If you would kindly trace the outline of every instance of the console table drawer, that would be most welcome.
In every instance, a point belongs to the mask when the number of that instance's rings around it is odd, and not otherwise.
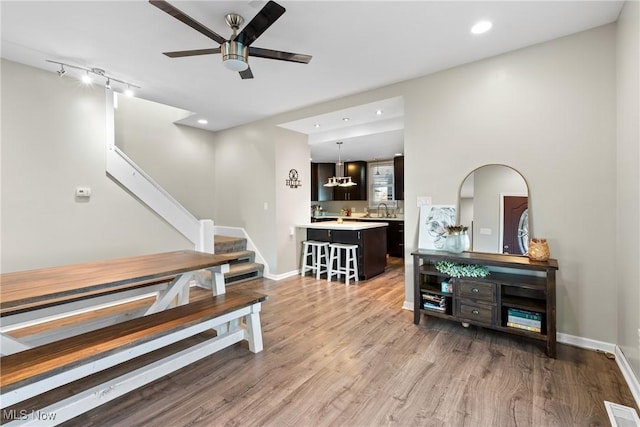
[[[493,324],[495,317],[495,306],[487,306],[471,305],[459,302],[458,307],[458,311],[457,315],[461,318],[463,318],[478,322],[489,324]]]
[[[491,283],[473,281],[471,280],[459,279],[457,289],[457,293],[459,297],[489,302],[494,303],[496,300],[496,288],[495,284]]]

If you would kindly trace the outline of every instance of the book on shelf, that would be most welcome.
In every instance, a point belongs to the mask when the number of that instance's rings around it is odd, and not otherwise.
[[[508,322],[515,323],[526,326],[530,326],[534,327],[541,328],[542,323],[541,320],[528,319],[515,316],[509,315],[507,319]]]
[[[445,312],[448,304],[446,297],[438,295],[422,292],[422,302],[423,308],[428,309]]]
[[[525,310],[513,308],[509,308],[508,311],[508,316],[517,317],[519,318],[535,320],[540,321],[542,320],[542,315],[541,313]]]
[[[446,307],[438,306],[431,304],[425,302],[424,304],[423,302],[423,308],[427,310],[432,310],[441,312],[445,312],[446,311]]]
[[[507,322],[507,326],[513,328],[534,332],[541,333],[541,328],[527,325],[525,325],[518,323],[511,322]]]
[[[507,311],[507,325],[509,326],[536,332],[540,332],[542,328],[542,314],[535,312],[521,309],[509,308]]]

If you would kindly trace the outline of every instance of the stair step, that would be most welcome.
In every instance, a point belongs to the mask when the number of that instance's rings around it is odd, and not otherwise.
[[[224,275],[226,284],[237,283],[253,279],[262,277],[264,265],[256,263],[241,263],[237,264],[230,264],[230,271]]]
[[[245,251],[247,248],[247,242],[246,238],[229,236],[219,235],[214,235],[214,249],[215,253],[225,253]]]
[[[231,265],[245,263],[253,263],[255,260],[255,251],[244,250],[243,251],[231,252],[227,252],[223,254],[226,256],[232,256],[233,258],[229,263]]]

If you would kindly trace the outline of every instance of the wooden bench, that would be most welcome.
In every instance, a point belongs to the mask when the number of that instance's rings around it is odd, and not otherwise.
[[[262,340],[259,316],[262,301],[266,301],[266,296],[254,292],[233,290],[221,295],[209,297],[156,313],[122,322],[16,353],[1,357],[0,395],[3,409],[3,420],[8,421],[13,418],[19,424],[26,421],[17,419],[22,414],[19,403],[53,389],[212,329],[216,329],[216,335],[188,348],[55,403],[39,410],[40,414],[56,414],[45,421],[52,425],[63,422],[207,356],[219,350],[244,340],[248,342],[249,350],[255,353],[262,351]],[[37,425],[43,425],[41,418]]]

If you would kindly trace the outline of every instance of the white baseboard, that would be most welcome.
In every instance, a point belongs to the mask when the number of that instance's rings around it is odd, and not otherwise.
[[[616,349],[616,345],[611,343],[589,339],[587,338],[575,336],[569,334],[561,333],[557,333],[557,342],[581,348],[593,350],[598,350],[615,354]]]
[[[616,362],[624,377],[630,389],[636,403],[640,408],[640,383],[623,353],[621,349],[616,344],[614,353],[616,357]]]
[[[292,277],[299,274],[301,272],[298,270],[294,270],[292,271],[276,275],[270,274],[264,274],[263,276],[268,279],[278,281],[291,277]]]
[[[409,310],[409,311],[413,311],[414,307],[413,306],[413,302],[410,302],[405,300],[402,306],[402,309]]]

